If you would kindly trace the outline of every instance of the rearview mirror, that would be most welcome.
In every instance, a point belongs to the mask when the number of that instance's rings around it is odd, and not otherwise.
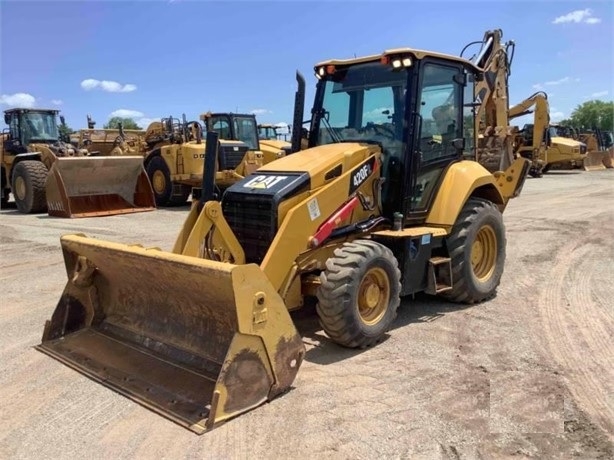
[[[4,120],[7,125],[11,124],[10,123],[10,115],[6,113],[4,115]]]

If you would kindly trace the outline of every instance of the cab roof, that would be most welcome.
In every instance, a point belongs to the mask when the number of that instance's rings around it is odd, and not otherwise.
[[[415,49],[407,47],[396,48],[385,50],[380,54],[369,55],[355,58],[343,59],[332,59],[320,62],[315,65],[316,69],[322,66],[329,65],[336,65],[345,66],[362,63],[378,61],[385,57],[392,58],[409,55],[415,59],[419,60],[430,57],[458,62],[478,72],[482,70],[470,61],[461,57],[447,54],[424,50]]]
[[[52,113],[56,114],[60,112],[60,110],[56,109],[33,108],[32,108],[12,108],[4,110],[4,113],[20,112],[23,113],[31,112],[44,113]]]

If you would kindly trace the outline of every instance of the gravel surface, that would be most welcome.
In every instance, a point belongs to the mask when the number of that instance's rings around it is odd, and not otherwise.
[[[59,243],[60,234],[80,232],[110,241],[141,244],[170,250],[188,209],[164,209],[131,215],[64,220],[43,215],[21,215],[11,208],[0,211],[1,276],[0,339],[0,458],[106,459],[255,458],[410,458],[414,459],[559,458],[614,458],[614,170],[589,172],[555,171],[539,179],[528,179],[521,196],[511,202],[504,215],[508,240],[506,269],[496,298],[468,308],[423,295],[404,299],[394,328],[384,342],[365,351],[344,350],[329,341],[308,310],[295,317],[308,351],[292,391],[200,437],[33,349],[40,341],[45,321],[51,316],[67,280]]]

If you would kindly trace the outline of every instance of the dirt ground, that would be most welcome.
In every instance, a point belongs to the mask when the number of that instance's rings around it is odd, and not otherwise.
[[[0,458],[176,459],[185,458],[413,458],[423,459],[558,458],[614,458],[614,170],[589,172],[557,171],[538,179],[528,179],[521,196],[511,202],[504,216],[508,237],[506,269],[496,299],[467,308],[424,296],[404,300],[395,327],[384,342],[363,352],[343,349],[330,342],[309,314],[296,319],[309,351],[291,392],[200,437],[33,349],[39,343],[45,321],[52,313],[67,280],[58,241],[61,234],[79,232],[116,242],[135,242],[170,250],[188,208],[88,219],[63,219],[40,215],[21,216],[13,208],[0,211],[1,272],[0,345]]]

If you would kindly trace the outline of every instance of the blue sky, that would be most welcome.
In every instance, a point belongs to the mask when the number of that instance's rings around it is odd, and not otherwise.
[[[309,107],[316,81],[312,66],[321,60],[378,53],[385,49],[403,46],[433,50],[457,55],[466,43],[481,39],[485,30],[501,27],[505,40],[513,39],[517,43],[510,81],[511,103],[517,103],[540,88],[548,92],[552,120],[566,118],[577,105],[592,98],[611,100],[614,93],[614,2],[609,1],[435,1],[308,1],[226,1],[222,2],[178,0],[150,1],[0,1],[0,109],[18,105],[60,108],[72,129],[84,128],[88,112],[100,127],[114,114],[131,116],[144,127],[149,121],[172,115],[196,119],[204,110],[254,112],[260,122],[291,122],[297,68],[307,78],[307,103]],[[527,117],[517,120],[518,124],[528,121]]]

